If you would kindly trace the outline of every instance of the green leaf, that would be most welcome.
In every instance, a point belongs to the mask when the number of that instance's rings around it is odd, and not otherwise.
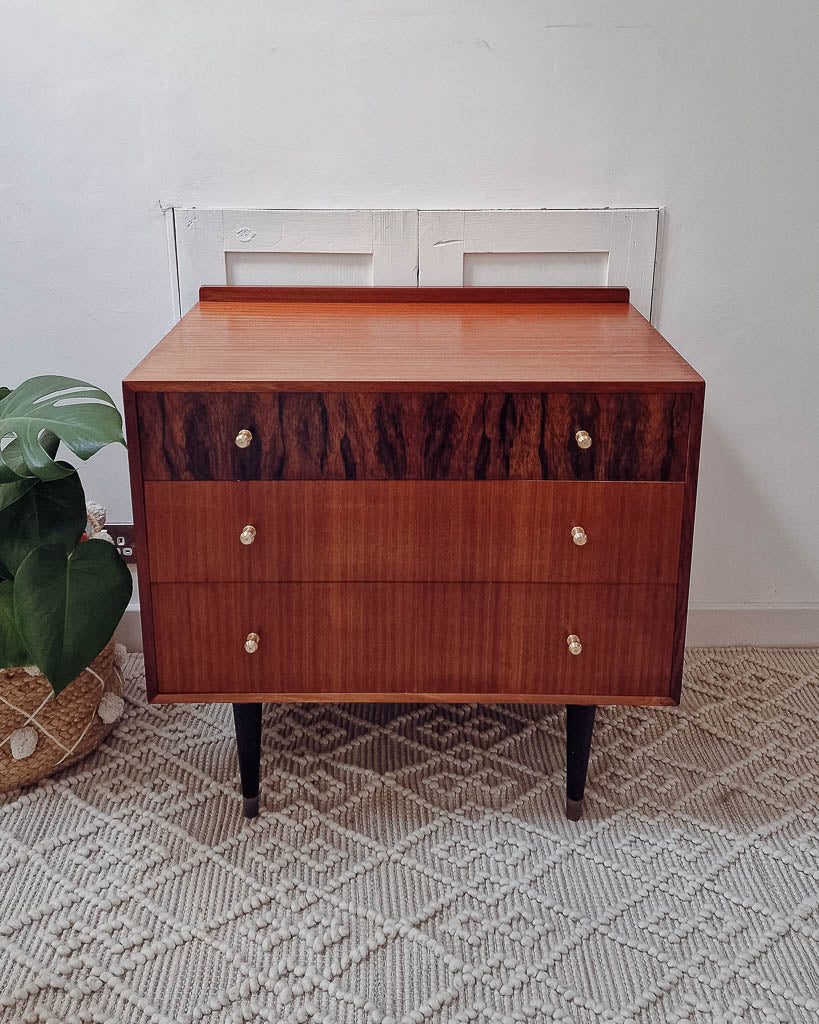
[[[31,550],[44,544],[59,544],[67,556],[76,547],[87,521],[84,492],[77,473],[73,471],[70,476],[55,480],[34,480],[33,485],[13,504],[0,511],[0,561],[13,575]],[[0,487],[18,486],[6,484]]]
[[[11,390],[7,387],[0,387],[0,402],[4,398],[9,394]]]
[[[13,590],[13,583],[10,579],[0,583],[0,668],[18,667],[31,664],[32,659],[17,629],[14,617]]]
[[[14,582],[14,611],[17,628],[34,661],[49,680],[56,695],[91,663],[111,637],[130,599],[132,588],[131,574],[114,547],[106,541],[92,539],[77,546],[68,558],[60,545],[48,545],[35,549],[20,564]]]
[[[21,499],[27,491],[37,483],[37,477],[28,477],[26,478],[17,478],[14,482],[0,483],[0,512]]]
[[[26,381],[0,400],[0,438],[13,435],[16,440],[9,443],[0,453],[0,482],[8,482],[16,477],[32,474],[42,479],[57,479],[74,471],[54,461],[49,434],[63,441],[74,454],[85,461],[108,443],[124,443],[121,417],[110,396],[97,387],[76,379],[56,376],[38,376]]]
[[[38,479],[29,470],[23,457],[19,441],[16,437],[13,437],[2,450],[0,461],[0,481],[17,482],[21,478],[32,480]],[[58,450],[60,439],[50,431],[42,430],[39,437],[39,443],[50,459],[54,459]]]

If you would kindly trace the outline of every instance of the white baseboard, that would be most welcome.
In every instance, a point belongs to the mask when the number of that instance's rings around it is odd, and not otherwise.
[[[734,606],[695,604],[690,607],[686,642],[688,646],[705,647],[732,646],[819,647],[819,605],[738,605]],[[142,641],[138,601],[128,607],[117,631],[117,639],[131,651],[142,651]]]
[[[128,607],[115,633],[115,640],[125,645],[129,652],[141,652],[143,649],[139,602],[132,602]]]
[[[686,645],[703,647],[734,646],[813,647],[819,646],[819,605],[720,605],[692,604],[689,609]]]

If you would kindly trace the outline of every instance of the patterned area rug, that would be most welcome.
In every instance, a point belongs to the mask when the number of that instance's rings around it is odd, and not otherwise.
[[[798,1024],[819,1021],[819,652],[724,648],[689,652],[681,709],[603,709],[598,713],[584,820],[571,824],[563,818],[563,712],[557,707],[390,705],[272,706],[266,710],[263,811],[252,823],[242,820],[230,712],[226,706],[145,707],[139,656],[129,657],[127,715],[98,753],[43,785],[0,798],[0,1022],[159,1024],[248,1021],[356,1024],[487,1022]]]

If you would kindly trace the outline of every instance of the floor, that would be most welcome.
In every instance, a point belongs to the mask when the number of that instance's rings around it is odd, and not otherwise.
[[[819,652],[744,648],[689,651],[680,709],[602,708],[595,731],[585,818],[572,824],[563,817],[563,715],[560,708],[531,706],[354,705],[272,706],[266,709],[262,814],[250,823],[241,818],[230,708],[203,705],[146,707],[139,657],[127,659],[127,714],[102,748],[83,763],[38,787],[0,797],[0,1022],[156,1024],[245,1021],[358,1023],[493,1022],[799,1024],[819,1021]]]

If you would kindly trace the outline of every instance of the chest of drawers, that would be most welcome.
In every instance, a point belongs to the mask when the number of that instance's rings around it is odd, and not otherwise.
[[[124,381],[148,697],[153,702],[222,701],[233,702],[246,814],[257,811],[262,702],[287,700],[543,701],[567,704],[567,810],[573,818],[580,812],[595,707],[600,704],[672,704],[679,701],[704,383],[632,306],[625,289],[303,289],[203,288],[199,302]]]

